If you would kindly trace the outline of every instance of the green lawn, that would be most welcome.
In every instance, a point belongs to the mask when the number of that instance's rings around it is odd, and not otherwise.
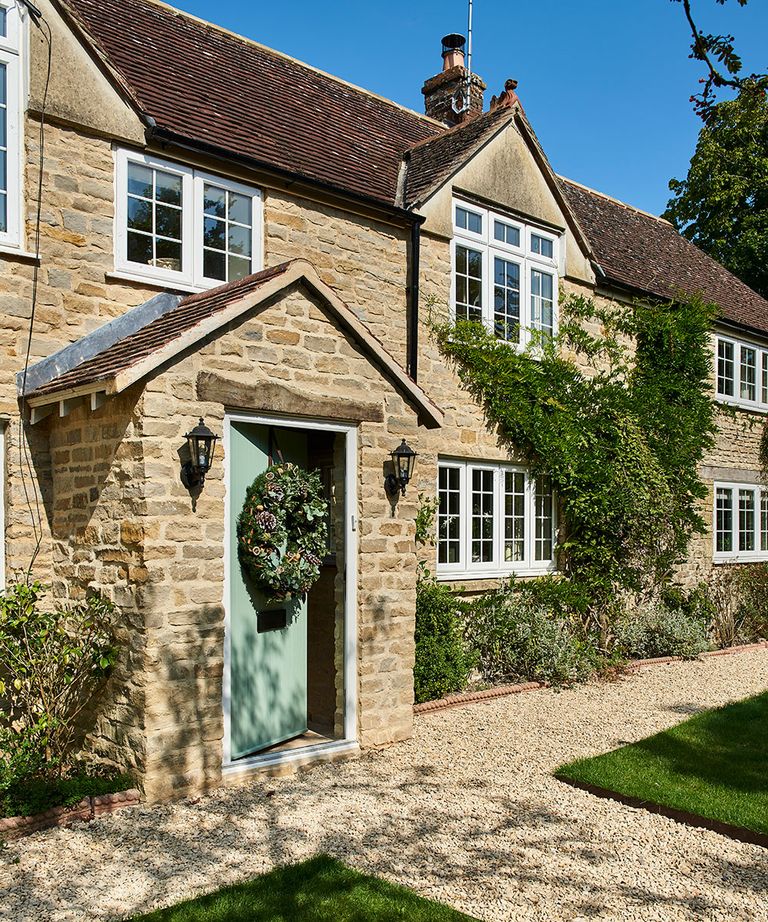
[[[136,918],[132,922],[295,922],[386,922],[403,919],[413,922],[473,922],[470,917],[437,903],[419,897],[407,889],[356,872],[327,856],[321,855],[298,865],[283,867],[246,883],[226,888],[192,901]]]
[[[755,697],[700,714],[668,730],[600,756],[576,761],[561,767],[555,773],[558,778],[590,784],[614,792],[768,835],[768,691]]]

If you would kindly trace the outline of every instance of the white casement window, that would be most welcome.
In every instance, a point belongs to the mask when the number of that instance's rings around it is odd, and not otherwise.
[[[715,339],[716,379],[716,398],[721,402],[753,409],[768,411],[768,350],[754,343],[749,343],[718,335]]]
[[[19,247],[23,241],[23,89],[25,81],[22,63],[24,55],[26,14],[23,5],[17,0],[0,0],[0,245]]]
[[[441,577],[492,577],[520,573],[548,572],[554,569],[554,551],[556,540],[556,514],[551,479],[545,476],[532,477],[526,469],[512,465],[447,460],[438,464],[437,571]]]
[[[732,561],[768,560],[768,489],[752,484],[714,483],[713,529],[714,543],[714,560],[722,562]]]
[[[242,278],[262,268],[261,233],[261,196],[259,190],[158,158],[120,150],[116,158],[116,270],[121,273],[183,287],[206,288]]]
[[[524,222],[462,201],[453,201],[454,236],[452,248],[453,268],[453,310],[455,319],[482,323],[499,338],[523,348],[539,335],[555,335],[557,328],[557,306],[560,248],[560,240],[557,235]]]

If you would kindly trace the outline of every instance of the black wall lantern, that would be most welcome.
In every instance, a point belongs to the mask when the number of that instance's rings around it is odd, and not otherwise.
[[[387,475],[385,482],[385,489],[389,495],[394,496],[399,492],[404,495],[413,473],[417,453],[410,448],[404,438],[399,447],[391,453],[394,472]]]
[[[205,424],[202,416],[197,426],[185,435],[189,448],[190,459],[184,466],[184,479],[187,487],[202,486],[212,465],[216,443],[218,438]]]

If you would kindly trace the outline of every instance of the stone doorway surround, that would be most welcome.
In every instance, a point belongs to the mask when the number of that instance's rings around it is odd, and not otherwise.
[[[344,698],[343,739],[315,743],[297,748],[284,747],[236,760],[231,757],[231,699],[230,666],[231,660],[230,593],[233,562],[228,540],[224,547],[225,592],[224,666],[222,696],[224,723],[222,778],[226,783],[246,774],[263,771],[278,772],[312,762],[351,755],[359,750],[358,733],[357,682],[357,579],[358,565],[357,532],[358,433],[356,425],[306,417],[285,417],[240,411],[226,412],[224,421],[225,495],[230,497],[231,465],[230,441],[232,422],[333,433],[344,437],[344,478],[345,486],[344,555],[343,566],[345,573],[344,592],[343,671]],[[225,502],[225,534],[229,534],[232,526],[232,512],[228,498]]]

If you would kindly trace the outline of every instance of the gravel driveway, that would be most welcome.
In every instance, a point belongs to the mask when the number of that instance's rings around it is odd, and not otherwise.
[[[594,797],[556,782],[548,773],[567,759],[597,753],[668,727],[691,714],[768,688],[768,650],[696,662],[655,667],[609,685],[594,684],[562,692],[543,690],[419,717],[413,740],[347,763],[319,767],[293,778],[255,781],[239,789],[218,791],[194,803],[130,810],[75,829],[45,831],[0,851],[0,918],[16,922],[128,918],[135,912],[174,902],[323,851],[452,905],[480,919],[562,922],[581,920],[679,920],[768,921],[768,851]]]

